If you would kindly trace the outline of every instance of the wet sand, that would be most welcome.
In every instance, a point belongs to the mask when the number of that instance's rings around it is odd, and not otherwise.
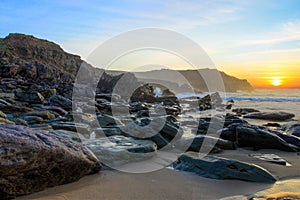
[[[148,173],[132,174],[106,169],[97,174],[85,177],[77,182],[65,185],[50,188],[44,191],[27,196],[17,198],[19,199],[60,200],[64,200],[68,199],[72,200],[87,199],[91,200],[102,199],[112,200],[117,199],[124,200],[145,199],[154,200],[170,199],[174,200],[187,199],[219,199],[232,196],[243,195],[250,196],[256,192],[277,186],[276,184],[258,183],[235,180],[217,180],[200,177],[192,173],[176,171],[165,167],[164,169]],[[260,165],[271,172],[281,180],[296,177],[300,174],[299,154],[295,153],[290,153],[272,150],[266,150],[254,151],[243,149],[239,149],[234,151],[226,151],[216,155],[222,157],[240,160]],[[293,166],[284,166],[267,162],[247,156],[252,153],[273,153],[287,160]],[[276,192],[286,192],[280,190]]]

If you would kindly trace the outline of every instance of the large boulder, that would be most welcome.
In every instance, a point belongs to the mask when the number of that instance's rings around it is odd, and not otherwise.
[[[290,113],[282,112],[254,112],[245,115],[244,118],[249,118],[258,119],[267,120],[284,121],[292,118],[296,116],[295,115]]]
[[[28,194],[42,190],[46,188],[75,181],[86,175],[98,172],[101,167],[100,162],[88,148],[84,147],[81,143],[75,142],[64,136],[43,131],[34,130],[23,126],[9,125],[0,125],[0,195],[1,199],[7,199],[16,197],[16,196]]]
[[[192,172],[204,177],[216,179],[234,179],[250,181],[257,182],[276,182],[276,178],[269,172],[259,166],[248,163],[242,162],[235,160],[231,160],[219,157],[213,156],[206,156],[202,158],[199,158],[198,154],[189,152],[184,154],[179,157],[178,162],[174,163],[173,165],[175,169],[185,171]]]

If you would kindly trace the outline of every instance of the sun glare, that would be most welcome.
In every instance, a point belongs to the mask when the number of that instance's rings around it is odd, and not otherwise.
[[[278,78],[275,78],[271,80],[271,84],[274,86],[278,86],[282,85],[282,80]]]

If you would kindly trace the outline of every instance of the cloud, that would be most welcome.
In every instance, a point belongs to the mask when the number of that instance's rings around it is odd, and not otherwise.
[[[285,42],[296,41],[300,40],[300,21],[290,21],[285,23],[280,26],[279,30],[271,32],[264,34],[264,36],[260,36],[255,38],[250,39],[241,41],[238,41],[238,45],[257,45],[276,44]]]

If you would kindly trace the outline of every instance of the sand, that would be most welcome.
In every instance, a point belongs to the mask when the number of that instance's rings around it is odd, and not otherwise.
[[[200,177],[192,173],[176,171],[168,168],[165,168],[160,170],[148,173],[133,174],[121,172],[115,170],[103,169],[100,173],[82,178],[77,182],[47,189],[41,192],[27,196],[21,197],[17,199],[64,200],[68,199],[73,200],[85,199],[94,200],[98,199],[109,200],[119,199],[122,200],[132,200],[136,199],[141,200],[163,200],[170,199],[174,200],[187,199],[217,199],[226,198],[238,195],[238,199],[242,199],[242,195],[248,196],[269,188],[275,188],[277,184],[258,183],[235,180],[217,180]],[[300,172],[299,154],[295,153],[290,153],[273,150],[266,150],[254,151],[243,149],[239,149],[234,151],[225,151],[217,156],[249,162],[260,165],[282,180],[299,176]],[[247,156],[252,153],[273,153],[279,155],[293,165],[288,167],[270,163]],[[289,191],[281,191],[280,189],[275,192],[292,192],[296,189]]]

